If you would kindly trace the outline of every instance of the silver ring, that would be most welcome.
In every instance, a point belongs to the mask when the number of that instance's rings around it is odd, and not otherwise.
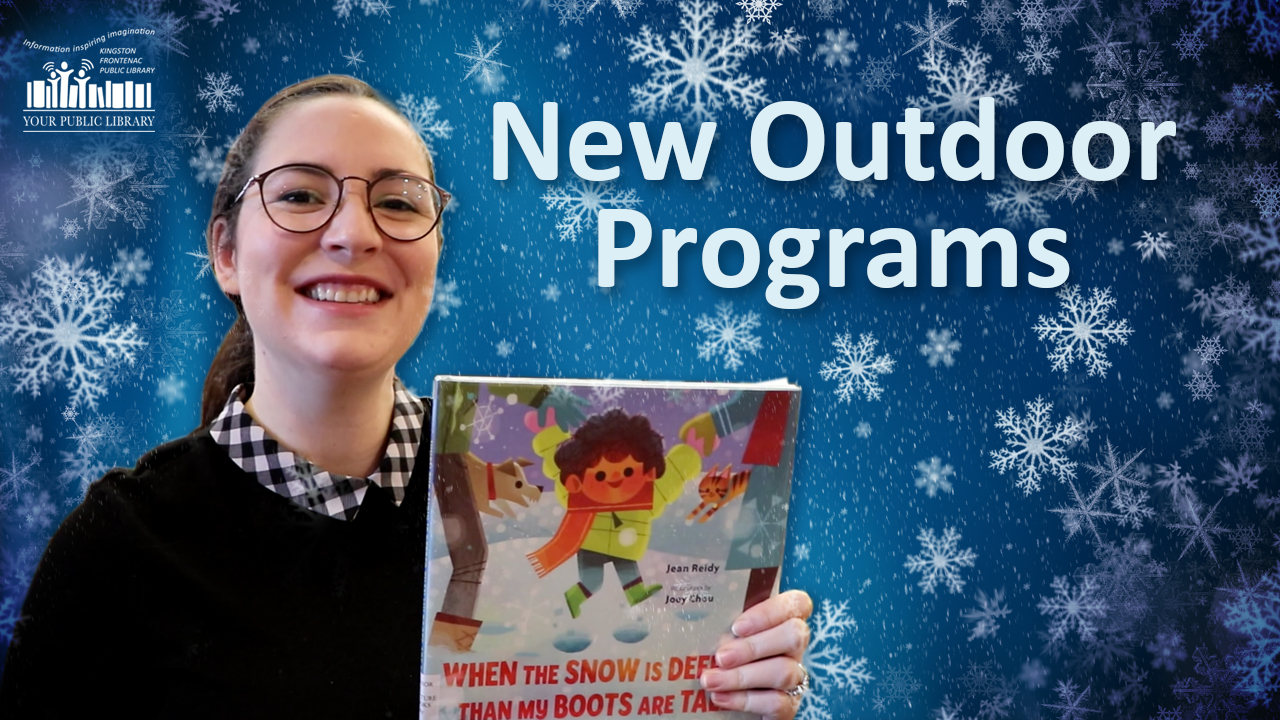
[[[802,673],[802,681],[794,687],[783,691],[788,696],[794,698],[802,698],[810,688],[810,675],[806,668],[799,661],[797,665]]]

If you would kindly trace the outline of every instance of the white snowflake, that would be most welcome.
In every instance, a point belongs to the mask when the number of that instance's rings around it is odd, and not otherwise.
[[[1163,391],[1157,396],[1156,403],[1161,410],[1169,410],[1174,404],[1174,397],[1167,391]]]
[[[23,493],[16,511],[16,516],[20,519],[22,527],[25,531],[38,533],[47,530],[58,518],[58,511],[56,506],[53,502],[48,491],[41,490]]]
[[[942,53],[938,51],[938,46],[959,51],[960,49],[952,43],[951,33],[953,25],[958,22],[960,18],[953,19],[948,16],[939,17],[934,13],[931,2],[927,9],[927,13],[922,23],[918,25],[908,22],[904,23],[911,32],[916,43],[905,54],[912,52],[921,47],[926,47],[925,52],[926,63],[932,60],[940,60]]]
[[[463,80],[475,76],[485,92],[494,92],[506,81],[502,69],[510,66],[498,61],[495,56],[502,41],[497,42],[491,48],[486,48],[477,36],[473,36],[474,40],[474,46],[470,53],[455,52],[455,54],[469,61],[468,71]]]
[[[918,584],[926,594],[933,594],[939,582],[944,582],[952,594],[961,592],[965,582],[960,576],[959,569],[965,567],[973,567],[977,556],[971,549],[960,550],[956,548],[961,536],[953,527],[945,527],[941,538],[936,537],[932,529],[922,528],[917,538],[921,542],[923,552],[919,555],[909,555],[904,566],[910,572],[920,572],[922,577]]]
[[[124,217],[139,229],[145,227],[145,206],[129,197],[126,191],[133,176],[133,169],[124,166],[111,168],[99,163],[95,163],[82,172],[70,173],[72,198],[58,207],[63,207],[81,202],[85,203],[85,227],[105,228],[107,223],[119,217]]]
[[[197,95],[200,100],[206,101],[206,107],[209,112],[220,110],[232,111],[237,109],[233,99],[242,96],[243,92],[239,85],[232,84],[230,74],[225,72],[215,73],[205,73],[205,85],[199,88]]]
[[[199,184],[215,184],[220,180],[224,167],[224,161],[230,145],[206,146],[202,145],[196,149],[196,155],[189,159],[189,166],[196,172],[195,179]]]
[[[743,354],[758,355],[763,343],[752,331],[760,326],[759,315],[753,311],[739,316],[732,313],[732,302],[723,302],[716,305],[716,314],[713,318],[701,313],[695,322],[695,330],[706,337],[697,347],[699,359],[708,360],[723,355],[725,368],[729,370],[739,369],[743,364]]]
[[[1057,682],[1056,691],[1059,696],[1059,703],[1042,703],[1040,706],[1058,711],[1061,720],[1084,720],[1088,714],[1098,714],[1102,711],[1084,705],[1088,698],[1091,688],[1087,685],[1083,691],[1079,691],[1074,682],[1069,680],[1065,682],[1061,681]]]
[[[72,218],[67,218],[61,225],[59,229],[61,230],[65,239],[77,238],[79,233],[82,229],[78,221]]]
[[[118,250],[116,262],[112,265],[112,272],[120,278],[121,285],[126,287],[132,282],[140,286],[146,284],[146,273],[152,268],[152,261],[146,257],[144,248],[136,248],[131,252],[122,249]]]
[[[245,39],[242,44],[242,49],[246,54],[255,55],[257,54],[261,47],[260,41],[255,37],[250,36]]]
[[[122,7],[111,8],[107,17],[109,24],[116,29],[149,30],[151,33],[134,35],[147,52],[153,60],[163,51],[167,56],[172,51],[185,56],[186,46],[177,38],[188,26],[187,22],[172,12],[161,12],[162,0],[125,0]]]
[[[751,21],[760,22],[771,23],[771,17],[772,11],[778,8],[782,4],[777,0],[739,0],[738,6],[742,8],[747,19]]]
[[[1002,474],[1008,470],[1017,469],[1020,477],[1014,484],[1028,495],[1041,489],[1042,473],[1047,470],[1063,481],[1075,477],[1076,463],[1065,458],[1065,446],[1081,439],[1083,434],[1077,421],[1069,416],[1054,426],[1048,416],[1054,405],[1038,397],[1033,401],[1026,402],[1027,413],[1025,417],[1018,415],[1012,407],[998,413],[996,425],[1006,437],[1007,448],[992,451],[992,467]]]
[[[726,102],[747,115],[770,101],[763,92],[765,81],[741,73],[741,61],[763,49],[756,37],[758,27],[738,16],[729,29],[716,28],[713,17],[721,9],[716,3],[699,0],[688,0],[679,5],[683,16],[680,23],[683,32],[669,33],[670,47],[666,38],[643,25],[638,35],[623,38],[631,50],[628,60],[640,62],[654,74],[642,85],[631,87],[632,112],[643,112],[649,120],[658,112],[683,111],[685,120],[690,123],[713,121]]]
[[[850,54],[858,50],[858,43],[849,37],[849,32],[844,29],[828,29],[824,31],[825,42],[818,46],[814,54],[814,58],[823,58],[827,67],[832,67],[838,63],[843,67],[847,67],[853,63]]]
[[[987,65],[993,59],[981,50],[979,45],[963,48],[961,59],[954,65],[940,54],[927,54],[919,68],[925,72],[928,82],[925,96],[907,97],[908,106],[921,108],[924,118],[952,122],[964,119],[975,120],[977,116],[979,99],[988,96],[994,99],[996,107],[1016,106],[1017,100],[1015,94],[1021,87],[1007,74],[995,71],[988,73]]]
[[[1217,562],[1212,536],[1227,532],[1225,528],[1211,524],[1218,506],[1224,498],[1220,499],[1207,513],[1203,513],[1204,509],[1193,497],[1182,497],[1182,505],[1179,509],[1183,514],[1184,523],[1167,524],[1168,528],[1176,530],[1188,536],[1187,543],[1179,557],[1179,561],[1199,541],[1212,559]]]
[[[954,467],[949,464],[944,465],[939,457],[933,456],[927,462],[923,460],[916,463],[915,468],[918,474],[915,480],[915,487],[924,488],[928,497],[935,497],[939,491],[953,494],[953,487],[948,478],[955,475]]]
[[[899,75],[893,68],[891,60],[887,57],[880,59],[869,59],[866,66],[859,74],[859,78],[865,86],[867,91],[888,91],[890,83]]]
[[[114,361],[132,362],[135,352],[146,344],[138,338],[135,324],[124,326],[109,321],[111,313],[123,294],[114,275],[104,276],[94,269],[84,267],[84,257],[80,256],[70,263],[59,257],[46,258],[30,279],[23,282],[0,307],[0,343],[12,343],[19,356],[18,361],[7,370],[15,380],[13,390],[39,396],[40,386],[61,379],[70,393],[72,406],[84,404],[94,408],[98,398],[106,394],[106,379],[102,370]]]
[[[854,432],[859,438],[866,439],[872,434],[872,429],[869,423],[861,420],[855,428]]]
[[[554,50],[554,54],[558,59],[565,60],[571,56],[573,47],[563,41],[555,46]]]
[[[1108,241],[1107,250],[1109,254],[1116,256],[1123,255],[1125,248],[1124,242],[1116,238],[1112,238]]]
[[[497,396],[490,395],[481,403],[476,403],[471,423],[462,424],[461,430],[471,432],[475,443],[480,444],[484,442],[486,438],[493,441],[496,437],[495,427],[499,415],[504,414],[505,409],[497,405]],[[499,355],[504,356],[500,350]]]
[[[442,318],[447,318],[463,304],[458,295],[458,281],[450,280],[442,283],[438,283],[434,291],[430,311]]]
[[[1195,353],[1199,356],[1202,362],[1206,365],[1218,365],[1221,355],[1226,352],[1217,336],[1203,336],[1195,349]]]
[[[596,182],[577,179],[566,186],[553,187],[541,197],[550,210],[564,210],[563,215],[556,225],[561,240],[572,241],[577,240],[583,232],[595,227],[600,210],[607,208],[634,208],[642,202],[635,189],[615,190],[614,182]]]
[[[1028,223],[1039,226],[1044,225],[1049,221],[1050,216],[1044,208],[1044,203],[1051,199],[1050,192],[1043,184],[1031,182],[1011,177],[1007,177],[1002,179],[1002,188],[1000,193],[987,193],[987,205],[993,212],[1002,213],[1002,220],[1005,225],[1016,228]]]
[[[196,13],[194,17],[198,20],[208,20],[211,26],[216,26],[224,20],[224,14],[229,15],[239,13],[238,3],[234,3],[229,0],[200,0],[200,8]]]
[[[994,638],[1000,626],[998,622],[1012,612],[1004,603],[1004,589],[995,591],[989,598],[983,591],[979,590],[976,599],[980,607],[964,612],[962,617],[974,624],[968,640],[972,641],[977,639]]]
[[[833,19],[835,12],[843,9],[846,5],[846,0],[808,0],[808,6],[815,14],[816,19],[822,21],[829,21]]]
[[[803,35],[799,34],[794,27],[788,27],[780,33],[776,31],[770,31],[770,41],[765,45],[765,49],[775,52],[776,59],[781,59],[784,55],[789,53],[798,55],[800,51],[800,46],[807,38]]]
[[[895,361],[887,353],[877,358],[874,353],[878,341],[869,333],[860,334],[858,345],[853,344],[851,333],[840,333],[833,342],[838,354],[837,360],[821,363],[820,376],[825,380],[838,379],[837,397],[844,402],[851,402],[855,394],[863,394],[868,401],[878,399],[883,392],[876,376],[892,373]]]
[[[437,119],[437,114],[441,106],[433,97],[425,96],[418,99],[412,94],[401,93],[396,104],[409,120],[415,130],[430,147],[430,138],[445,139],[451,137],[453,127],[448,120]]]
[[[1142,107],[1147,106],[1169,96],[1172,91],[1180,86],[1175,75],[1171,77],[1163,68],[1158,51],[1158,43],[1151,43],[1144,49],[1139,50],[1136,64],[1131,64],[1131,50],[1117,49],[1109,53],[1111,62],[1101,67],[1098,73],[1086,82],[1091,98],[1096,95],[1105,99],[1115,95],[1115,99],[1109,102],[1105,119],[1109,121],[1130,120],[1140,113]]]
[[[802,563],[807,561],[810,557],[811,545],[808,543],[797,543],[792,547],[794,561],[797,563]]]
[[[82,425],[76,422],[76,431],[66,439],[74,442],[74,450],[61,452],[64,467],[59,473],[59,480],[65,488],[76,483],[79,491],[78,495],[68,499],[77,503],[90,484],[100,478],[114,464],[99,457],[120,451],[127,435],[122,425],[111,415],[95,417]]]
[[[186,388],[187,384],[185,380],[175,375],[171,374],[157,382],[156,394],[169,405],[174,405],[182,401],[185,397]]]
[[[949,368],[955,364],[953,353],[960,349],[961,343],[957,340],[952,339],[952,332],[948,329],[927,331],[927,342],[919,346],[920,354],[927,357],[929,366],[935,368],[940,362]]]
[[[833,716],[826,692],[828,688],[841,690],[854,695],[861,694],[864,686],[875,678],[867,670],[868,660],[864,657],[855,660],[844,651],[839,642],[848,633],[856,631],[856,622],[849,613],[849,603],[846,599],[837,604],[825,598],[810,620],[811,631],[809,645],[803,657],[803,664],[812,675],[812,686],[796,717],[797,720],[831,720]]]
[[[1251,490],[1258,490],[1257,483],[1266,466],[1256,463],[1249,452],[1244,452],[1239,457],[1237,462],[1233,464],[1228,457],[1219,460],[1219,466],[1222,472],[1210,482],[1220,486],[1226,486],[1225,495],[1229,496],[1238,492],[1243,488]]]
[[[507,340],[501,340],[496,344],[495,349],[499,357],[509,357],[514,351],[514,344]]]
[[[1161,260],[1166,260],[1168,252],[1174,248],[1174,243],[1168,239],[1168,233],[1163,231],[1153,234],[1145,230],[1140,241],[1133,243],[1133,247],[1141,251],[1143,261],[1148,260],[1153,253]]]
[[[1062,642],[1074,630],[1083,642],[1093,640],[1097,631],[1096,621],[1104,618],[1108,607],[1106,599],[1098,596],[1098,587],[1093,577],[1086,575],[1081,577],[1080,585],[1075,589],[1067,576],[1056,576],[1052,584],[1055,593],[1053,597],[1042,596],[1037,606],[1041,614],[1051,617],[1049,633],[1053,642]]]
[[[384,0],[336,0],[333,9],[339,18],[348,18],[353,10],[357,8],[363,10],[365,16],[376,15],[389,16],[391,5]]]
[[[358,71],[361,64],[365,63],[362,51],[357,51],[354,47],[347,53],[343,53],[342,57],[347,61],[346,65],[349,67],[355,67]]]
[[[1054,320],[1040,315],[1039,321],[1034,327],[1040,340],[1048,339],[1056,345],[1047,355],[1052,362],[1052,369],[1066,372],[1074,360],[1079,359],[1087,365],[1089,375],[1106,376],[1106,371],[1111,365],[1104,352],[1112,341],[1126,346],[1129,335],[1133,332],[1127,320],[1109,320],[1108,315],[1116,301],[1109,289],[1093,289],[1087,301],[1083,299],[1078,286],[1070,285],[1058,292],[1062,307]]]
[[[1017,54],[1017,59],[1025,65],[1028,75],[1042,74],[1047,75],[1052,73],[1051,63],[1059,59],[1060,51],[1056,48],[1050,47],[1048,38],[1044,35],[1026,37],[1027,50]]]
[[[16,453],[10,452],[11,457],[9,467],[0,466],[0,511],[7,509],[10,503],[18,499],[20,491],[24,488],[32,486],[34,482],[29,471],[38,463],[35,459],[31,459],[24,463],[20,463],[17,459]]]
[[[547,285],[541,292],[542,296],[546,299],[552,302],[557,302],[561,296],[562,292],[556,283],[552,282]]]

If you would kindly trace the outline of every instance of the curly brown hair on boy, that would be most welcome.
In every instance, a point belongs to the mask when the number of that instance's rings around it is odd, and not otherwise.
[[[662,436],[654,430],[646,417],[639,415],[632,416],[620,409],[614,409],[605,413],[588,418],[569,440],[562,444],[556,452],[554,458],[563,478],[574,476],[581,478],[588,468],[598,463],[602,458],[612,462],[618,462],[630,456],[642,464],[646,473],[653,469],[660,478],[666,471]]]

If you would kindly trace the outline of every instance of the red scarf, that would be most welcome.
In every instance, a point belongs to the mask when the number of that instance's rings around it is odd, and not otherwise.
[[[653,510],[653,483],[648,483],[630,500],[615,504],[600,503],[590,499],[582,492],[570,494],[567,513],[551,540],[539,549],[526,555],[539,577],[543,577],[575,555],[581,547],[590,531],[595,516],[600,513],[633,510]]]

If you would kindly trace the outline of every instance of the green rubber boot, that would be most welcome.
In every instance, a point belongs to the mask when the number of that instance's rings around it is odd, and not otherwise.
[[[581,583],[577,583],[564,593],[572,618],[577,619],[581,612],[581,606],[590,596]]]
[[[664,587],[660,584],[646,585],[642,582],[638,582],[628,587],[624,588],[626,598],[631,606],[634,606],[658,593]]]

